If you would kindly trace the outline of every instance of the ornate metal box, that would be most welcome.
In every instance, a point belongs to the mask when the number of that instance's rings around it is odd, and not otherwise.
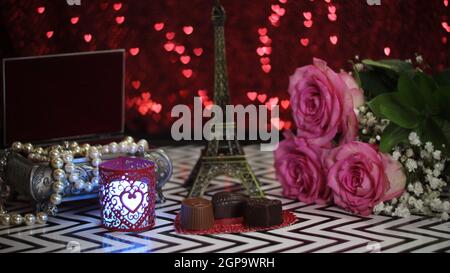
[[[74,140],[93,144],[105,142],[105,140],[116,141],[123,138],[125,125],[124,111],[125,101],[125,49],[101,51],[3,59],[3,103],[2,107],[3,117],[1,143],[6,149],[15,141],[29,142],[38,146],[48,146],[70,140]],[[4,196],[11,189],[22,197],[32,200],[39,204],[48,198],[51,191],[52,177],[52,170],[48,163],[35,163],[19,154],[8,149],[0,151],[0,193]],[[162,149],[151,149],[140,155],[155,162],[158,186],[158,201],[163,202],[162,187],[170,177],[172,172],[172,163]],[[92,168],[86,158],[75,158],[74,163],[81,180],[88,181],[92,176]],[[89,193],[69,188],[64,191],[63,201],[77,200],[97,197],[97,189]],[[101,159],[108,160],[121,155],[115,154]]]

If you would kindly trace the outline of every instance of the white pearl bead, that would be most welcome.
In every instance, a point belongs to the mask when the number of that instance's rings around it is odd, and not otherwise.
[[[91,147],[89,151],[89,157],[92,159],[98,158],[100,155],[100,154],[97,148],[95,147]]]
[[[89,156],[91,159],[95,159],[100,157],[100,154],[97,150],[96,152],[90,152]]]
[[[92,171],[93,176],[99,176],[99,168],[93,168]]]
[[[53,171],[53,178],[58,181],[62,181],[65,177],[65,172],[61,169],[57,169]]]
[[[134,141],[133,137],[129,136],[126,136],[124,139],[124,141],[129,143],[133,143]]]
[[[97,167],[100,165],[101,161],[101,159],[97,158],[95,160],[94,158],[91,162],[92,166]]]
[[[136,154],[138,149],[138,145],[135,143],[131,143],[129,146],[129,152],[132,154]]]
[[[75,156],[76,155],[81,153],[81,148],[78,146],[74,148],[73,147],[72,152]]]
[[[86,143],[82,145],[81,148],[85,150],[85,151],[89,151],[90,147],[91,147],[90,144]]]
[[[110,152],[109,145],[103,145],[101,150],[103,154],[109,154]]]
[[[143,148],[145,152],[147,149],[148,151],[149,146],[148,142],[144,139],[140,139],[142,140],[139,140],[137,144],[138,146]]]
[[[14,214],[16,215],[13,215],[11,219],[11,223],[14,225],[20,225],[22,224],[24,220],[22,216],[18,214]]]
[[[75,142],[71,142],[69,145],[71,149],[73,149],[79,146],[79,144],[78,143],[74,141]]]
[[[56,159],[52,159],[51,162],[51,166],[54,168],[59,169],[63,167],[64,163],[64,161],[60,158],[54,158]]]
[[[64,162],[67,163],[72,163],[73,159],[74,159],[73,156],[74,155],[69,154],[65,154],[64,156],[63,154],[63,158],[62,156]]]
[[[31,226],[29,225],[34,225],[36,222],[36,217],[32,214],[26,214],[24,218],[24,221],[26,225]]]
[[[64,168],[66,172],[71,173],[75,170],[75,164],[73,163],[67,163]]]
[[[42,224],[46,224],[46,223],[48,220],[48,216],[47,214],[43,212],[39,212],[38,214],[37,212],[37,218],[36,216],[37,220],[36,218],[37,223]]]
[[[26,154],[27,152],[27,154],[32,152],[33,150],[33,145],[30,143],[25,143],[27,144],[23,144],[22,149]]]
[[[85,184],[83,180],[79,179],[76,181],[75,181],[74,185],[75,189],[80,190],[82,190],[84,188],[84,184]]]
[[[52,187],[52,188],[54,192],[55,193],[59,193],[63,192],[65,187],[64,185],[65,184],[59,181],[58,181],[54,183]]]
[[[12,145],[12,147],[13,151],[18,152],[20,152],[22,150],[23,146],[21,142],[14,142]]]
[[[78,181],[79,177],[79,174],[74,172],[70,174],[69,177],[69,181],[74,183],[74,182]]]
[[[53,194],[52,194],[50,198],[50,202],[55,205],[57,205],[61,204],[62,200],[62,198],[60,194],[55,194],[57,193]]]
[[[11,224],[11,216],[9,214],[5,214],[0,217],[1,224],[7,226]]]
[[[119,148],[117,143],[115,142],[113,142],[109,144],[109,148],[111,153],[113,153],[113,154],[118,152],[118,148]]]
[[[93,178],[92,176],[91,182],[94,187],[99,185],[99,178],[95,176]]]
[[[119,143],[119,149],[121,153],[127,153],[129,149],[129,143],[124,141],[123,141]]]
[[[49,157],[53,159],[60,157],[60,153],[56,150],[51,150],[49,153]]]
[[[87,192],[92,192],[92,191],[94,187],[92,183],[88,182],[84,184],[84,190]]]

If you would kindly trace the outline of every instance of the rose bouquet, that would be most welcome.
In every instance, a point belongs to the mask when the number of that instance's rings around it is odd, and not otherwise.
[[[354,64],[354,75],[345,72],[335,73],[323,60],[314,59],[312,65],[298,68],[290,78],[289,91],[293,118],[297,129],[295,133],[285,131],[285,138],[275,152],[275,165],[276,175],[283,187],[283,192],[287,197],[296,198],[303,202],[322,204],[333,203],[351,212],[365,216],[376,213],[405,217],[413,213],[435,216],[439,215],[444,220],[448,219],[450,205],[442,196],[449,180],[448,164],[450,128],[450,78],[448,71],[434,76],[427,75],[410,61],[386,60],[377,62],[369,60]],[[421,63],[420,57],[416,60]]]

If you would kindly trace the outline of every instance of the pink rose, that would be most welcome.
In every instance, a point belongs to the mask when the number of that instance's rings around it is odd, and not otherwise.
[[[354,140],[358,134],[359,126],[357,118],[354,109],[357,108],[365,103],[363,91],[358,85],[353,77],[346,72],[342,71],[339,73],[339,77],[346,83],[347,88],[344,94],[344,117],[340,130],[342,134],[340,143],[347,143]]]
[[[283,189],[283,194],[288,197],[292,198],[296,198],[305,203],[314,203],[323,204],[329,202],[331,197],[331,192],[326,183],[325,175],[322,167],[321,160],[323,150],[317,146],[310,144],[305,139],[295,138],[291,136],[279,144],[278,148],[275,152],[275,167],[277,179],[281,182]]]
[[[388,191],[385,194],[382,199],[382,201],[388,201],[399,196],[401,196],[405,189],[406,185],[407,178],[404,171],[401,163],[393,158],[393,157],[389,155],[381,154],[383,159],[383,163],[385,168],[385,172],[388,178],[390,186]]]
[[[299,68],[295,72],[290,78],[289,89],[292,110],[294,120],[298,129],[298,136],[304,138],[313,143],[320,146],[329,145],[336,135],[341,134],[340,142],[344,143],[355,139],[357,135],[357,126],[356,117],[353,111],[353,101],[346,84],[337,73],[330,69],[324,61],[314,58],[313,64]]]
[[[333,199],[336,205],[355,213],[366,216],[372,213],[374,206],[383,201],[399,196],[404,190],[406,179],[400,164],[391,158],[378,152],[373,146],[365,143],[354,141],[333,149],[323,161],[328,172],[327,178],[329,187],[332,189]]]
[[[353,108],[357,108],[365,104],[364,93],[362,89],[361,89],[355,80],[351,75],[344,71],[339,72],[339,76],[345,83],[352,98],[352,102]]]

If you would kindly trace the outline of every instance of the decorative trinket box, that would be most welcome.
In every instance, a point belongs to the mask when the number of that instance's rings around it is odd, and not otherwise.
[[[67,146],[74,145],[75,141],[81,144],[86,143],[96,147],[113,142],[117,143],[124,139],[125,120],[124,115],[124,106],[125,50],[109,50],[93,52],[64,54],[8,59],[3,59],[3,103],[2,144],[6,149],[0,151],[0,179],[2,196],[8,191],[19,196],[36,202],[39,207],[52,193],[53,171],[50,162],[37,162],[9,148],[16,141],[30,144],[35,147],[49,147],[54,145]],[[157,203],[163,202],[162,186],[169,180],[172,173],[172,162],[162,149],[150,148],[139,152],[135,155],[155,162],[157,190]],[[62,202],[92,198],[98,198],[98,185],[90,191],[73,187],[66,187],[63,193]],[[74,157],[73,162],[80,181],[91,181],[94,169],[89,163],[89,157]],[[102,161],[130,155],[130,153],[117,153],[100,156]]]

